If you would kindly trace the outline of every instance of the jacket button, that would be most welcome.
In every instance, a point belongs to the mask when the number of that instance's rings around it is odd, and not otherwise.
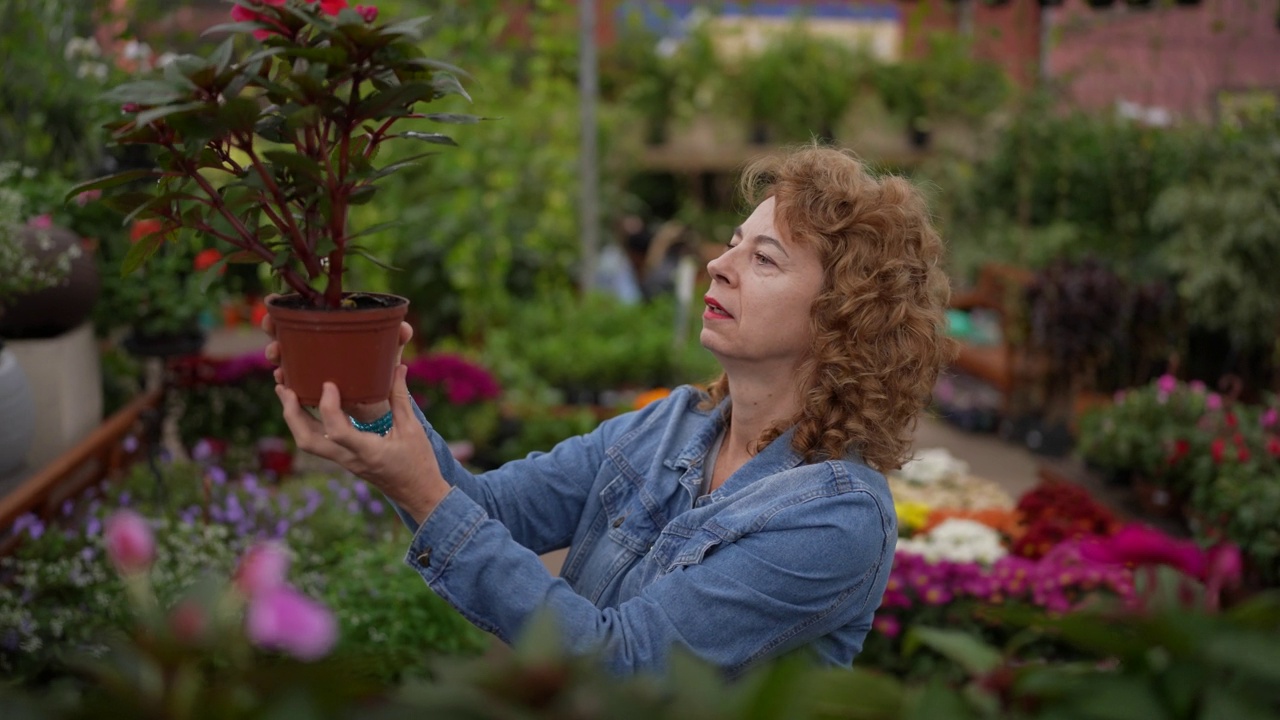
[[[614,520],[612,524],[612,528],[617,528],[621,526],[625,520],[626,516],[624,515]]]
[[[428,546],[424,551],[419,554],[416,559],[418,563],[425,566],[429,565],[431,556],[432,548]]]

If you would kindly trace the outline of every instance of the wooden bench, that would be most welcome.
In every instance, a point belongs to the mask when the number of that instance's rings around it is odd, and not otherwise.
[[[131,432],[137,432],[146,411],[157,408],[163,394],[158,388],[143,393],[111,416],[79,443],[28,478],[0,499],[0,530],[9,528],[18,517],[30,512],[48,520],[65,500],[76,497],[87,488],[119,473],[128,465],[130,459],[123,447],[124,438]],[[0,555],[7,554],[17,545],[20,537],[11,537],[0,543]]]

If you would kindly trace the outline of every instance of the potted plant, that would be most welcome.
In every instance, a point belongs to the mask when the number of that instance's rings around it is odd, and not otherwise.
[[[347,403],[373,402],[387,397],[398,350],[398,329],[409,301],[397,296],[345,291],[342,279],[353,254],[383,265],[363,248],[358,239],[380,228],[353,229],[347,221],[351,207],[370,201],[383,178],[432,154],[426,152],[378,165],[378,154],[392,139],[453,146],[448,135],[403,127],[405,122],[472,123],[479,119],[470,115],[418,112],[416,106],[452,95],[467,96],[450,65],[424,57],[418,47],[427,18],[380,24],[376,7],[348,6],[346,0],[235,0],[231,22],[206,31],[231,35],[206,56],[179,55],[157,77],[118,86],[107,97],[122,104],[123,118],[108,126],[117,145],[141,145],[156,152],[156,167],[123,172],[80,185],[74,191],[109,189],[118,208],[128,212],[127,220],[155,218],[163,230],[136,243],[124,261],[124,273],[134,271],[177,234],[192,234],[204,246],[225,248],[227,256],[206,271],[215,275],[226,262],[268,263],[274,275],[293,292],[268,303],[277,330],[286,381],[304,404],[317,405],[324,381],[335,381]]]

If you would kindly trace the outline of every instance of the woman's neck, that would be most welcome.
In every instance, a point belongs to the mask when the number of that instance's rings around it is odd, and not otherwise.
[[[729,395],[732,405],[731,416],[724,451],[728,451],[734,456],[745,459],[751,455],[752,446],[765,431],[781,422],[788,421],[793,418],[800,408],[793,377],[745,378],[729,376]]]

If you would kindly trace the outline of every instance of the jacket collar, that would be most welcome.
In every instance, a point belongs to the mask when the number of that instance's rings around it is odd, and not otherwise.
[[[771,475],[796,467],[804,460],[791,446],[795,428],[790,428],[754,456],[728,479],[722,489],[728,492],[748,484],[754,479]],[[697,427],[689,441],[677,455],[663,462],[670,469],[686,470],[699,465],[705,460],[712,443],[716,441],[725,427],[725,414],[731,400],[726,397]]]

